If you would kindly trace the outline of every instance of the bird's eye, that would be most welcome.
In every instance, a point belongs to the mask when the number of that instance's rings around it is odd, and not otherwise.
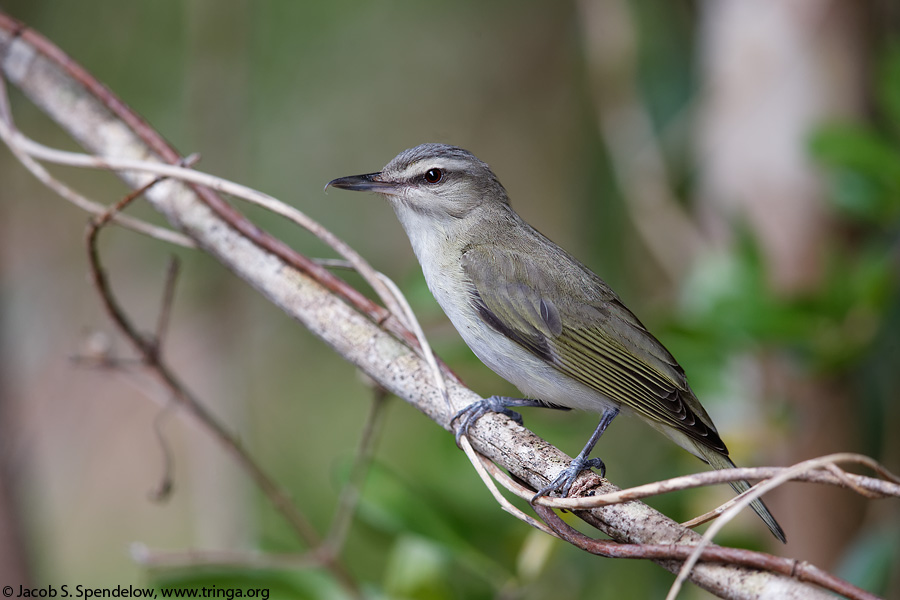
[[[431,184],[435,184],[440,182],[443,178],[444,175],[442,170],[437,168],[432,168],[425,172],[424,177],[426,181]]]

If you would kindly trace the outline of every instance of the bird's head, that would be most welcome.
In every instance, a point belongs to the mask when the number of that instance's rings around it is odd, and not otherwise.
[[[445,144],[430,143],[420,145],[402,152],[387,164],[381,172],[339,178],[330,182],[325,186],[351,190],[377,192],[389,200],[403,220],[403,213],[408,211],[440,221],[451,219],[463,219],[476,209],[493,203],[508,204],[507,193],[488,165],[466,150]]]

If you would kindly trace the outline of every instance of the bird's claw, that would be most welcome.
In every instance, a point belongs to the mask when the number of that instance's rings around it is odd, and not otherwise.
[[[451,424],[458,423],[455,430],[455,438],[458,446],[463,435],[467,436],[471,425],[488,412],[500,413],[506,415],[517,423],[521,425],[523,421],[522,415],[508,408],[505,398],[498,396],[491,396],[491,397],[474,402],[457,412],[451,420]]]
[[[567,468],[562,471],[551,483],[539,490],[532,498],[532,502],[536,501],[539,497],[548,496],[555,491],[559,491],[563,498],[567,497],[573,484],[582,470],[594,468],[600,468],[600,477],[605,477],[606,468],[604,463],[601,458],[584,459],[576,456]]]

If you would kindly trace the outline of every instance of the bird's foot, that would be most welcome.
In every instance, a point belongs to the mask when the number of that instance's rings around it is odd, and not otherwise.
[[[474,402],[461,410],[451,419],[451,424],[456,423],[455,436],[457,444],[459,446],[461,437],[468,434],[470,426],[486,413],[491,412],[504,414],[520,425],[524,422],[521,414],[510,409],[511,406],[544,406],[538,401],[498,396],[491,397]]]
[[[606,468],[604,462],[599,458],[586,459],[579,456],[574,459],[567,468],[560,473],[555,480],[548,485],[541,489],[533,496],[532,501],[533,502],[542,496],[547,496],[555,491],[559,491],[562,497],[567,497],[571,488],[581,471],[593,468],[600,468],[600,477],[605,477]]]

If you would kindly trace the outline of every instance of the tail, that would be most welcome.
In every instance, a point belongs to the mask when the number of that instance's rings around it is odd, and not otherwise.
[[[786,543],[786,538],[783,530],[761,499],[756,499],[749,505],[765,523],[775,537],[783,543]],[[696,449],[702,454],[702,459],[706,461],[709,465],[717,469],[735,468],[734,464],[727,455],[721,454],[709,448],[704,447],[699,444],[695,444]],[[746,481],[742,480],[733,482],[729,485],[739,494],[744,492],[750,488],[750,484]]]

